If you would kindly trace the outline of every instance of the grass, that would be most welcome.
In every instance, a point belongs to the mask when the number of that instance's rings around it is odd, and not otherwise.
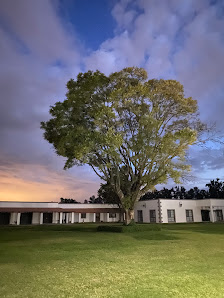
[[[224,224],[173,224],[158,226],[143,224],[132,230],[128,229],[122,233],[97,232],[97,225],[91,224],[79,224],[74,225],[50,226],[0,227],[0,297],[30,297],[50,297],[62,297],[66,298],[73,297],[169,297],[224,297]]]

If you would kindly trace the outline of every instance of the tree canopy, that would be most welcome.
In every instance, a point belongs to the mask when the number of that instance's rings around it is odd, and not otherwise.
[[[64,198],[60,198],[60,203],[63,204],[80,204],[80,202],[79,202],[74,199],[68,198],[70,199]]]
[[[57,154],[67,158],[64,169],[77,165],[88,164],[98,176],[113,188],[126,212],[126,222],[133,218],[133,208],[136,201],[149,190],[154,188],[157,184],[164,183],[170,178],[179,183],[184,172],[190,170],[190,166],[186,162],[186,152],[190,145],[195,143],[199,134],[205,129],[198,117],[197,101],[184,95],[184,88],[178,81],[172,80],[154,79],[148,80],[146,71],[142,68],[130,67],[107,76],[98,71],[94,72],[90,71],[78,75],[76,80],[72,79],[68,81],[66,99],[62,102],[58,102],[50,108],[51,119],[40,124],[44,132],[44,138],[53,145]]]

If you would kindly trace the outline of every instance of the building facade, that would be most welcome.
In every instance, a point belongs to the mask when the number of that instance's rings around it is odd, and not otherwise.
[[[121,211],[117,205],[99,204],[63,204],[55,202],[8,202],[0,201],[0,224],[22,225],[25,224],[66,224],[92,222],[119,222],[121,219]]]
[[[123,212],[117,205],[101,204],[63,204],[55,202],[8,202],[0,201],[0,225],[7,225],[44,224],[67,224],[91,222],[112,222],[121,222],[125,216]],[[223,221],[224,207],[224,199],[183,200],[171,199],[153,199],[155,200],[140,201],[135,204],[134,217],[136,222],[143,223],[176,223],[199,222],[216,222]]]
[[[152,223],[176,223],[199,222],[212,222],[223,221],[224,207],[224,199],[212,199],[190,200],[186,199],[182,200],[174,199],[154,199],[156,200],[141,201],[137,202],[135,206],[135,219],[137,222]]]

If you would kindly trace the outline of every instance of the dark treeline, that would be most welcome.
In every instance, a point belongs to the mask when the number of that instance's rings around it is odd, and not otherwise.
[[[145,195],[141,197],[141,201],[159,198],[163,198],[184,199],[195,199],[216,198],[224,198],[224,182],[220,181],[221,180],[217,178],[216,180],[211,180],[210,183],[206,184],[207,189],[209,190],[200,189],[197,187],[192,188],[189,190],[187,190],[183,187],[176,186],[176,187],[170,189],[164,188],[161,190],[154,190],[156,191],[146,193]]]
[[[79,202],[74,199],[72,199],[68,198],[70,199],[64,198],[60,198],[60,203],[67,204],[72,204],[70,203],[75,204],[80,204],[80,202]]]
[[[170,189],[166,188],[159,190],[148,192],[140,198],[140,201],[149,200],[158,198],[187,199],[194,199],[217,198],[224,198],[224,183],[217,178],[216,180],[211,180],[210,183],[206,184],[207,190],[196,187],[192,188],[188,190],[181,186],[181,187],[177,186]],[[117,195],[111,188],[108,184],[101,184],[100,188],[98,191],[97,196],[90,196],[89,200],[85,199],[84,203],[95,204],[116,204],[120,206],[120,202]],[[72,203],[78,204],[81,203],[73,199],[60,198],[60,203]]]

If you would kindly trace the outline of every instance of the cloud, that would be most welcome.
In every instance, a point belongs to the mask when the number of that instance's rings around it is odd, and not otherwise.
[[[54,62],[56,60],[62,60],[70,63],[78,59],[79,55],[78,51],[73,50],[78,42],[74,38],[74,32],[67,33],[69,27],[62,23],[62,21],[57,13],[56,7],[52,6],[58,2],[47,0],[40,0],[36,1],[22,0],[18,1],[9,0],[1,2],[1,15],[5,29],[14,39],[18,43],[23,46],[25,51],[48,63]]]
[[[123,0],[121,1],[116,3],[112,10],[112,15],[116,21],[117,24],[119,29],[127,28],[132,26],[134,19],[136,16],[137,15],[136,6],[133,7],[133,1],[129,0]],[[130,7],[131,4],[131,9],[129,8],[128,10],[128,6]]]
[[[1,182],[0,200],[58,200],[60,196],[72,197],[78,200],[86,199],[96,192],[100,182],[93,176],[87,167],[67,171],[63,170],[64,159],[57,157],[50,145],[43,139],[40,127],[40,121],[46,120],[49,116],[48,112],[49,106],[54,104],[57,100],[63,100],[66,82],[80,71],[80,46],[71,30],[69,31],[65,20],[61,20],[52,1],[32,1],[22,0],[18,2],[9,0],[0,3],[0,15],[1,19],[0,36],[0,54],[1,58],[0,81],[1,98],[0,103],[0,137],[1,141],[0,152],[0,172]]]
[[[224,119],[223,115],[224,102],[223,98],[224,68],[224,20],[220,13],[223,9],[221,1],[212,2],[207,0],[189,1],[184,1],[173,0],[169,1],[143,0],[138,1],[119,1],[115,6],[112,13],[117,23],[116,36],[103,42],[98,50],[90,54],[86,59],[86,67],[100,70],[107,73],[121,69],[127,66],[142,66],[146,68],[150,78],[166,78],[179,80],[184,85],[186,95],[191,96],[198,100],[202,120],[209,123],[213,122],[217,122],[217,128],[222,131],[224,127]],[[214,175],[214,171],[224,167],[223,161],[219,163],[218,159],[224,160],[222,154],[215,158],[217,151],[210,149],[210,152],[197,154],[195,151],[190,151],[193,156],[191,160],[195,168],[201,169],[202,165],[206,164],[207,170]],[[217,144],[213,144],[214,149]],[[133,7],[136,9],[133,13]],[[197,172],[199,181],[199,172]]]
[[[38,164],[15,163],[14,161],[1,162],[0,169],[0,200],[31,201],[58,201],[61,197],[72,198],[78,201],[83,201],[97,192],[99,181],[91,179],[91,173],[83,169],[79,171],[79,173],[66,172],[61,169],[54,169],[54,172],[46,166]]]
[[[114,37],[104,41],[97,50],[88,54],[78,40],[72,26],[60,14],[60,1],[41,0],[37,1],[23,0],[18,1],[9,0],[0,2],[0,54],[1,58],[0,79],[1,98],[0,103],[0,176],[4,178],[4,185],[10,182],[10,198],[16,198],[16,191],[13,185],[17,185],[21,197],[29,197],[28,192],[37,193],[39,188],[42,197],[53,199],[54,194],[64,193],[65,188],[72,191],[76,189],[81,199],[93,194],[99,186],[99,181],[87,167],[73,169],[68,172],[61,171],[64,159],[56,156],[52,148],[42,137],[42,132],[39,127],[41,121],[48,119],[49,106],[65,97],[65,85],[68,79],[74,78],[81,69],[98,69],[108,74],[128,66],[141,66],[146,68],[150,77],[176,79],[183,83],[186,93],[198,100],[202,119],[206,121],[216,121],[220,130],[224,128],[223,110],[224,106],[223,94],[224,62],[224,20],[221,16],[222,6],[222,1],[199,0],[195,1],[163,0],[122,0],[116,2],[111,12],[117,25],[114,31]],[[211,150],[206,152],[192,151],[191,156],[194,172],[198,174],[203,169],[207,178],[224,168],[222,151]],[[7,197],[7,187],[2,189],[1,198]],[[79,174],[88,183],[88,187],[79,178]],[[46,190],[49,183],[50,191]],[[72,186],[73,177],[75,182]]]

